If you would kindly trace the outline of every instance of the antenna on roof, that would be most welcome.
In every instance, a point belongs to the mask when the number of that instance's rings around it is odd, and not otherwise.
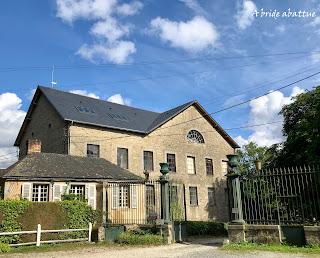
[[[56,83],[58,82],[54,81],[54,75],[55,67],[53,64],[52,69],[52,73],[51,86],[53,89],[54,85],[58,84]]]

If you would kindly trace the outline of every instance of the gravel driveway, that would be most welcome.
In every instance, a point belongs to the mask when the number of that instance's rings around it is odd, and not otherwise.
[[[206,240],[208,241],[203,242],[179,244],[174,244],[169,246],[147,247],[93,247],[82,249],[78,249],[74,251],[63,251],[39,253],[19,254],[11,254],[7,257],[23,257],[38,258],[43,257],[62,258],[66,257],[71,258],[90,258],[88,257],[101,258],[109,257],[116,258],[149,258],[172,257],[191,258],[214,257],[231,258],[236,257],[247,258],[274,258],[282,258],[311,257],[317,257],[314,255],[292,254],[287,254],[267,252],[260,252],[260,251],[244,253],[245,252],[239,252],[221,251],[218,249],[217,242]]]

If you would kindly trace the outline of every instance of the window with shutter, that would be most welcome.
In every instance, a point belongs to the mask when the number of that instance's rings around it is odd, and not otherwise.
[[[130,188],[130,207],[133,208],[137,208],[137,186],[135,185],[131,185]]]
[[[88,191],[88,195],[87,193],[88,199],[87,197],[88,201],[88,205],[92,207],[94,209],[96,209],[96,185],[94,184],[89,184],[87,187]]]
[[[22,195],[21,193],[22,199],[31,200],[31,190],[32,184],[30,183],[23,183],[22,188]]]
[[[60,201],[61,199],[61,185],[57,184],[54,184],[53,189],[53,201]]]
[[[121,168],[128,169],[128,149],[124,148],[117,148],[117,165],[121,167]]]
[[[115,209],[119,207],[119,185],[117,184],[113,184],[111,185],[112,197],[112,209]]]

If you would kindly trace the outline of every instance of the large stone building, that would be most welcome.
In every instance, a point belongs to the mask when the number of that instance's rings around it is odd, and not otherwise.
[[[152,180],[160,177],[159,162],[168,162],[170,169],[169,175],[171,180],[183,186],[186,215],[188,220],[205,220],[212,219],[227,220],[228,203],[226,193],[226,155],[233,154],[238,145],[212,118],[197,101],[192,101],[162,113],[158,113],[139,109],[45,87],[38,87],[16,140],[15,144],[20,150],[20,159],[27,155],[29,139],[37,139],[41,141],[42,152],[103,158],[141,177],[149,176]]]

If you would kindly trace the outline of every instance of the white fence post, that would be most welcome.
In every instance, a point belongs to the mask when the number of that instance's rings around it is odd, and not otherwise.
[[[88,231],[88,242],[91,242],[92,228],[92,224],[90,221]]]
[[[37,226],[36,244],[36,246],[40,247],[38,246],[40,246],[41,234],[41,226],[39,223]]]

